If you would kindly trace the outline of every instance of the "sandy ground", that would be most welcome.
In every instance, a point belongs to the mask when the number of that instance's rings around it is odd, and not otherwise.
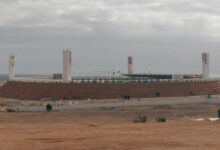
[[[217,110],[220,106],[214,105],[188,105],[166,106],[137,107],[127,108],[120,108],[106,109],[106,108],[82,110],[75,110],[59,112],[40,112],[36,113],[30,112],[16,112],[14,113],[0,112],[0,150],[73,150],[124,150],[164,150],[169,149],[174,150],[191,149],[189,150],[202,149],[212,150],[215,149],[220,149],[220,121],[210,122],[212,121],[194,121],[191,119],[215,117],[217,116]],[[145,123],[133,123],[133,121],[136,117],[146,115],[149,120]],[[154,120],[158,117],[164,117],[167,119],[167,123],[159,123]]]

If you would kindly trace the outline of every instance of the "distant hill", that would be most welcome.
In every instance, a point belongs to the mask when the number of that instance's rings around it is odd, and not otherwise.
[[[0,82],[2,82],[8,80],[8,75],[2,74],[0,74]]]

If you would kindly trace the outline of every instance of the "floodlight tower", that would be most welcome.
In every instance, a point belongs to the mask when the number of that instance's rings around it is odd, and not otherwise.
[[[63,82],[71,82],[72,78],[72,73],[71,69],[72,65],[71,52],[68,48],[67,50],[63,50]]]
[[[209,58],[210,60],[209,53],[203,53],[202,55],[203,69],[203,78],[209,78],[210,70],[210,62]]]
[[[133,58],[134,57],[130,56],[128,58],[128,74],[133,74],[134,73],[134,69]]]
[[[9,57],[8,66],[9,64],[9,69],[8,78],[9,80],[13,80],[15,77],[14,69],[15,61],[14,62],[15,56],[14,55],[10,55]]]

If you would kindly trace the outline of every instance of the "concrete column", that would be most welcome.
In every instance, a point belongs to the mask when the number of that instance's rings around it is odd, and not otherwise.
[[[128,74],[133,74],[134,73],[134,69],[133,58],[134,57],[130,56],[128,58]]]
[[[210,62],[209,57],[210,59],[209,54],[210,53],[203,53],[202,55],[203,69],[203,78],[209,78],[210,70]]]
[[[72,78],[72,72],[71,68],[72,66],[71,51],[69,50],[63,50],[63,82],[71,82]]]
[[[9,56],[9,62],[8,60],[9,70],[8,79],[11,80],[13,80],[15,77],[14,68],[15,62],[14,61],[15,57],[16,56],[13,55]]]

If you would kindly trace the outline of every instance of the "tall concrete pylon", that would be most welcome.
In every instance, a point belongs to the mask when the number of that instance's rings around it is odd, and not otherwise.
[[[67,82],[65,83],[71,82],[72,78],[72,69],[71,71],[72,63],[71,52],[68,48],[67,50],[63,50],[63,82]]]
[[[10,55],[9,58],[8,63],[9,67],[8,78],[9,80],[13,80],[15,77],[14,69],[15,63],[14,58],[15,60],[15,56],[14,55]]]
[[[202,55],[203,69],[203,78],[209,78],[210,74],[210,58],[209,53],[203,53]]]
[[[130,56],[128,58],[128,74],[133,74],[134,73],[134,69],[133,58],[134,57]]]

